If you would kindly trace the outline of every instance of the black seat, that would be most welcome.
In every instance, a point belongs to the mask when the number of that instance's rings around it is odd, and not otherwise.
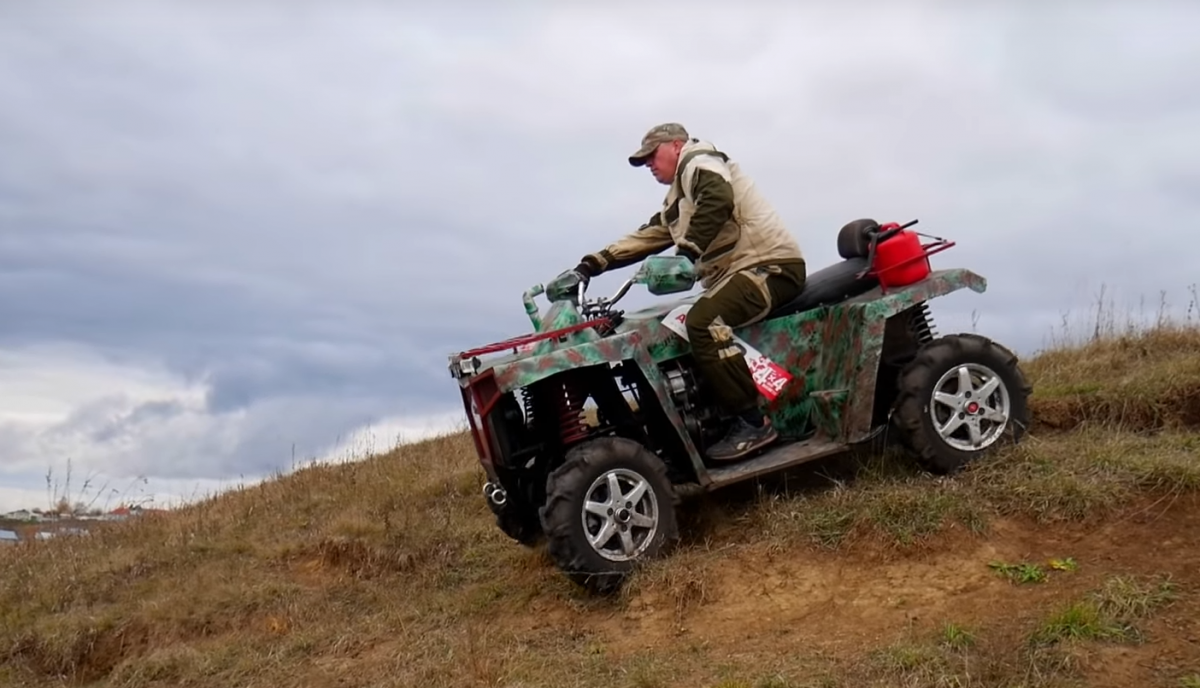
[[[798,313],[822,306],[833,305],[866,292],[879,285],[878,278],[869,275],[859,279],[858,274],[869,266],[866,257],[852,257],[812,273],[807,278],[803,290],[799,296],[773,310],[767,317],[772,318]]]

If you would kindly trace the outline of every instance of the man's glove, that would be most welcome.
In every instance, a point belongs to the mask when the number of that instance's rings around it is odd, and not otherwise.
[[[698,278],[696,271],[696,264],[699,258],[694,252],[678,245],[675,255],[680,258],[684,258],[686,262],[683,267],[679,270],[679,277],[692,280],[693,284]]]
[[[592,277],[601,272],[600,268],[591,262],[586,256],[575,268],[565,271],[545,286],[545,292],[550,302],[568,299],[575,301],[578,297],[578,289],[581,284],[586,287]]]
[[[578,296],[579,286],[588,284],[590,278],[587,272],[577,267],[561,273],[545,286],[545,292],[551,302],[563,300],[576,300]]]
[[[690,255],[684,254],[684,257],[688,259],[686,264],[680,272],[680,276],[694,283],[698,278],[695,265],[695,259],[690,257]]]
[[[699,261],[699,256],[692,251],[682,246],[677,245],[675,256],[682,256],[687,258],[694,264]]]

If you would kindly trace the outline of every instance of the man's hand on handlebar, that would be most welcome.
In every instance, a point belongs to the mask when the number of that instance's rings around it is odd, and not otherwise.
[[[578,296],[581,286],[586,287],[590,279],[586,273],[577,268],[572,268],[561,273],[546,285],[545,291],[548,298],[552,301],[574,298]]]

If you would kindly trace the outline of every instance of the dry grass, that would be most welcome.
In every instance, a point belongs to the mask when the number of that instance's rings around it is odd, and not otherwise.
[[[1050,686],[1073,685],[1088,654],[1088,640],[1103,643],[1133,643],[1142,637],[1136,625],[1173,600],[1175,594],[1169,581],[1120,576],[1106,578],[1099,587],[1047,613],[1041,623],[1031,628],[1006,628],[998,620],[983,628],[967,628],[950,622],[928,631],[906,633],[896,641],[867,654],[867,660],[840,677],[848,685],[872,685],[917,688],[1007,686]]]
[[[990,523],[1000,517],[1018,517],[1042,524],[1058,522],[1096,523],[1117,517],[1149,499],[1161,500],[1160,509],[1181,494],[1200,492],[1200,434],[1181,432],[1139,433],[1090,428],[1067,435],[1034,436],[949,480],[924,473],[898,455],[870,457],[847,479],[832,477],[828,488],[805,486],[798,490],[763,490],[741,514],[762,536],[781,548],[811,545],[833,550],[854,544],[905,550],[937,545],[936,536],[951,530],[985,537]]]
[[[1200,422],[1200,320],[1197,310],[1197,294],[1194,287],[1183,317],[1176,319],[1165,318],[1165,300],[1153,322],[1129,318],[1119,322],[1114,304],[1100,298],[1088,334],[1073,334],[1064,319],[1063,332],[1052,337],[1053,346],[1022,365],[1035,388],[1033,411],[1037,427],[1066,430],[1088,423],[1136,429],[1169,428],[1197,428]]]
[[[467,437],[446,436],[353,463],[309,468],[160,516],[104,527],[89,538],[54,540],[11,548],[0,563],[0,682],[6,685],[205,686],[361,685],[382,686],[805,686],[866,685],[915,686],[1058,685],[1087,666],[1076,641],[1126,639],[1180,593],[1131,577],[1113,579],[1090,596],[1046,602],[1036,619],[1011,620],[1004,611],[981,623],[940,620],[937,633],[918,629],[838,655],[763,636],[716,645],[687,639],[642,644],[637,640],[648,599],[665,610],[672,628],[685,626],[696,611],[723,604],[730,562],[752,554],[834,557],[847,550],[882,558],[932,551],[946,543],[990,538],[997,523],[1066,524],[1111,522],[1167,506],[1181,495],[1200,492],[1200,438],[1190,404],[1200,386],[1200,330],[1188,324],[1162,324],[1135,334],[1107,330],[1093,340],[1048,351],[1024,363],[1035,383],[1035,415],[1049,420],[1027,441],[949,481],[918,473],[904,461],[875,458],[844,467],[833,481],[819,477],[836,466],[817,467],[801,489],[750,488],[750,499],[711,497],[697,504],[685,518],[691,534],[675,557],[649,566],[614,600],[587,599],[563,579],[540,552],[518,547],[496,530],[481,496],[482,478]],[[731,616],[734,626],[752,618]]]

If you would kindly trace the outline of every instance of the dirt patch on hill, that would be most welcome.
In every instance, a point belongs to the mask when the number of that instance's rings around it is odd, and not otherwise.
[[[1035,390],[1030,401],[1035,430],[1071,430],[1085,423],[1134,430],[1200,428],[1200,327],[1190,320],[1186,323],[1161,325],[1137,334],[1109,329],[1097,332],[1098,338],[1077,346],[1056,348],[1025,361],[1022,365]]]
[[[1080,393],[1042,398],[1035,397],[1030,400],[1034,431],[1071,431],[1085,424],[1099,425],[1133,431],[1152,430],[1172,430],[1200,428],[1200,385],[1189,385],[1165,391],[1161,396],[1142,396],[1118,394]]]
[[[1192,498],[1148,505],[1135,516],[1096,527],[1063,525],[1047,528],[1022,520],[998,520],[986,540],[960,533],[942,535],[938,547],[905,557],[889,550],[828,553],[805,551],[771,551],[751,544],[706,563],[700,553],[684,553],[696,566],[644,594],[634,594],[626,609],[600,622],[607,651],[619,656],[685,645],[753,648],[757,652],[809,652],[848,658],[918,633],[933,634],[946,623],[977,628],[1001,624],[1017,631],[1032,631],[1058,601],[1074,598],[1101,584],[1103,577],[1121,573],[1151,576],[1168,575],[1185,586],[1200,583],[1200,499]],[[1130,657],[1200,657],[1195,621],[1189,621],[1190,635],[1150,629],[1161,642],[1152,650],[1105,650],[1098,659],[1119,664]],[[1015,585],[988,565],[994,563],[1039,563],[1049,575],[1043,582]],[[1079,566],[1074,571],[1054,570],[1048,562],[1071,559]]]

